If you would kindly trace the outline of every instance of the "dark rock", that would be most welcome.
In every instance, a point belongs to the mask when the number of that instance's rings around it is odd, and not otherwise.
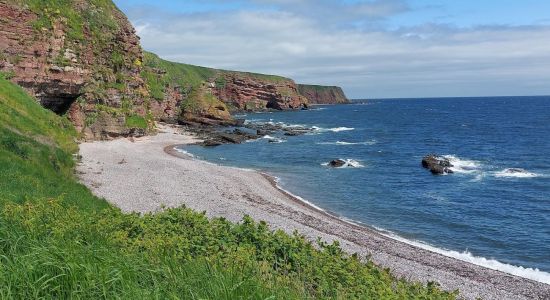
[[[432,174],[437,175],[450,174],[455,173],[449,168],[453,167],[453,166],[447,158],[433,154],[425,156],[422,160],[422,166],[427,169],[431,171]]]
[[[333,160],[327,164],[331,167],[337,168],[342,167],[346,165],[346,161],[339,159],[335,159],[337,160]]]
[[[265,136],[270,134],[274,132],[270,131],[269,131],[261,129],[257,129],[257,131],[256,131],[258,136]]]
[[[212,140],[206,140],[199,145],[201,145],[205,147],[210,147],[221,146],[219,145],[225,144],[219,141],[215,140],[210,139]]]
[[[298,136],[303,134],[302,132],[294,131],[288,131],[283,134],[286,136]]]
[[[518,173],[525,173],[527,172],[523,169],[517,168],[509,168],[505,170],[505,173],[515,174]]]

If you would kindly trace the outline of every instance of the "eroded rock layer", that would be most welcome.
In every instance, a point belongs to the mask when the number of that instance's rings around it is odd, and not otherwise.
[[[305,85],[299,83],[298,90],[300,94],[306,97],[311,104],[345,104],[350,103],[344,92],[340,87],[334,86]]]

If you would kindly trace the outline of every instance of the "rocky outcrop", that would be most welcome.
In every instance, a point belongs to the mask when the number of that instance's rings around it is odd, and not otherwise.
[[[433,175],[441,175],[454,173],[452,169],[453,165],[451,163],[448,158],[443,157],[432,154],[425,156],[422,160],[422,166],[430,171]]]
[[[311,85],[307,85],[299,84],[298,89],[299,93],[307,98],[310,104],[346,104],[350,103],[350,102],[341,88],[336,86],[327,86]]]
[[[219,99],[227,104],[233,109],[238,110],[254,111],[271,109],[278,110],[287,110],[307,108],[308,103],[308,99],[299,94],[296,83],[289,79],[280,77],[246,73],[228,72],[219,74],[210,84],[212,91]]]
[[[126,116],[139,116],[144,117],[148,114],[145,102],[147,92],[139,74],[142,54],[139,40],[134,29],[123,14],[109,0],[96,5],[84,0],[75,0],[66,5],[51,1],[8,1],[0,1],[0,71],[10,75],[11,80],[23,87],[38,99],[42,105],[60,114],[66,113],[80,131],[88,138],[97,139],[126,134],[131,131],[126,121]]]

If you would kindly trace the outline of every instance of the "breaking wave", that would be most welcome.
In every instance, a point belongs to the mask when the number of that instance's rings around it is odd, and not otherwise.
[[[374,145],[378,142],[375,140],[370,140],[372,141],[360,142],[347,142],[343,141],[329,142],[320,142],[316,144],[320,145],[339,145],[343,146],[358,145]]]
[[[345,127],[327,128],[323,128],[315,126],[313,126],[312,129],[316,132],[334,132],[351,131],[356,129],[354,128]]]
[[[358,161],[353,159],[340,159],[345,162],[343,166],[336,168],[361,168],[366,167]],[[320,164],[323,166],[329,166],[330,164],[330,162]]]
[[[453,155],[444,155],[443,157],[449,160],[449,162],[454,166],[450,168],[453,172],[458,173],[464,173],[468,174],[475,173],[480,171],[482,166],[480,162],[472,160],[463,159]]]
[[[177,147],[172,148],[175,150],[179,153],[183,154],[192,158],[196,158],[196,156],[187,151]]]
[[[536,173],[530,172],[523,169],[515,168],[507,168],[501,171],[493,173],[495,177],[514,178],[529,178],[540,177],[541,175]]]
[[[286,140],[281,138],[275,137],[268,135],[266,135],[261,138],[264,139],[268,140],[268,142],[273,143],[282,143],[286,142]]]
[[[461,252],[452,250],[441,249],[425,243],[413,240],[409,240],[387,231],[382,230],[384,235],[399,241],[424,249],[463,261],[491,269],[500,271],[517,276],[548,284],[550,284],[550,273],[545,272],[538,269],[528,268],[513,265],[500,262],[494,259],[490,259],[483,257],[475,256],[468,251]]]

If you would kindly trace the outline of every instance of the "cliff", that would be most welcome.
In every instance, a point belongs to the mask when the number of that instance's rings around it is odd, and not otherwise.
[[[10,79],[24,88],[37,98],[41,104],[59,114],[67,114],[69,118],[84,137],[96,139],[127,135],[138,132],[143,133],[148,126],[147,101],[147,91],[140,74],[142,55],[139,39],[124,14],[119,11],[111,1],[101,0],[86,1],[82,0],[66,1],[33,1],[9,0],[0,2],[0,70]]]
[[[308,100],[310,104],[346,104],[350,102],[340,87],[334,86],[305,85],[301,84],[297,86],[301,95],[305,96]]]
[[[299,94],[297,86],[292,79],[277,76],[251,73],[230,71],[214,69],[166,61],[151,53],[145,52],[144,57],[144,67],[142,74],[154,100],[150,103],[154,114],[167,121],[172,121],[176,120],[210,124],[229,124],[233,122],[229,112],[240,111],[258,111],[270,109],[282,110],[299,109],[307,106],[307,99]]]
[[[341,95],[333,98],[345,98],[342,92],[324,92],[315,94],[299,86],[291,79],[278,76],[213,69],[166,61],[141,49],[139,38],[124,14],[109,0],[75,0],[53,1],[23,0],[0,0],[0,72],[7,78],[23,87],[45,107],[70,119],[83,139],[108,139],[121,136],[146,134],[154,125],[154,120],[195,124],[228,125],[236,124],[230,113],[236,111],[286,110],[306,108],[310,98],[313,103],[328,99],[327,95]]]

